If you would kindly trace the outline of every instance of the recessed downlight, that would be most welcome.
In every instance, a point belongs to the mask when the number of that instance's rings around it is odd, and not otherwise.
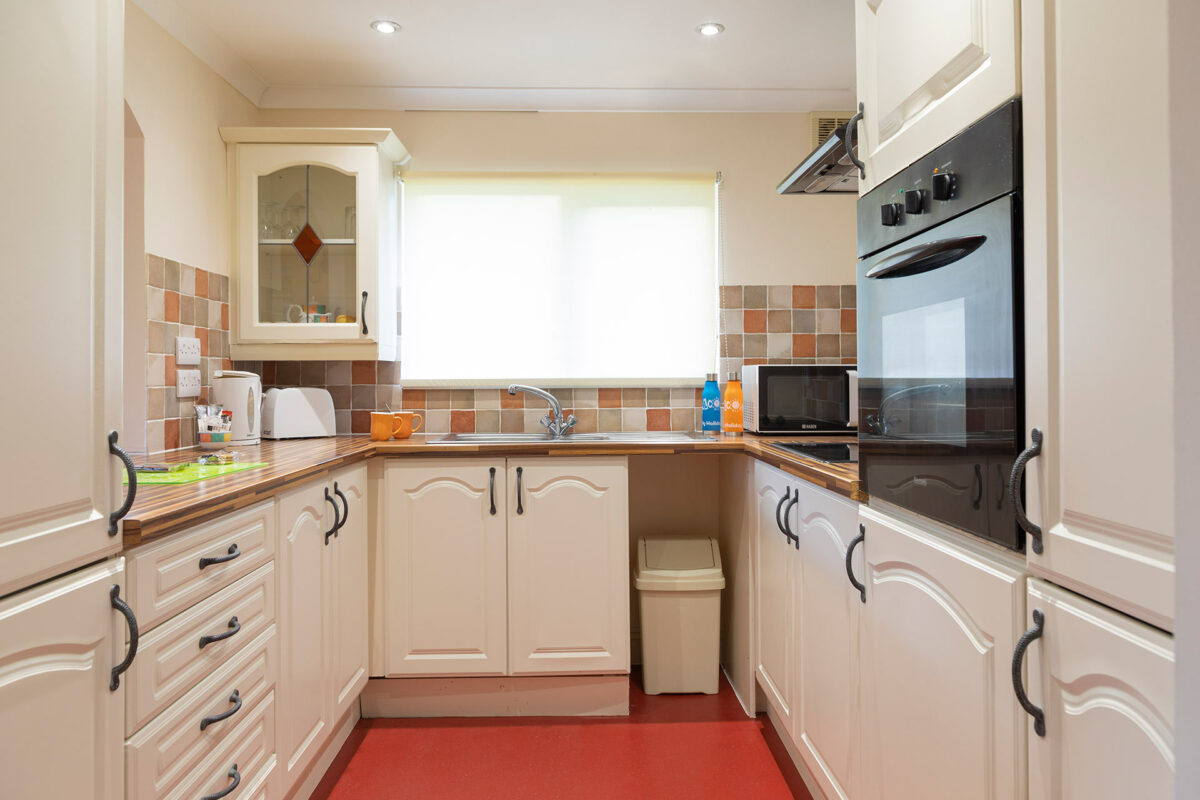
[[[388,20],[376,20],[370,23],[370,27],[377,32],[384,34],[392,34],[398,32],[401,26],[396,22]]]
[[[697,26],[696,30],[700,35],[708,37],[716,36],[724,31],[725,29],[724,25],[714,22],[706,22]]]

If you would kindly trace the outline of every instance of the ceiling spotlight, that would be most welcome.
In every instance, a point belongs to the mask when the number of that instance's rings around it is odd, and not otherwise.
[[[391,34],[399,31],[401,26],[396,22],[388,20],[377,20],[370,23],[370,27],[377,32],[384,34]]]
[[[697,26],[696,31],[703,36],[710,37],[715,36],[723,32],[725,28],[722,24],[714,22],[707,22]]]

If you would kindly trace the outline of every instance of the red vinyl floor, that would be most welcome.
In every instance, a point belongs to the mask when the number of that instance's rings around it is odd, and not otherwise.
[[[762,800],[797,798],[812,800],[767,717],[747,718],[724,678],[718,695],[644,695],[635,679],[632,683],[630,717],[414,719],[361,720],[313,795],[314,800],[361,800],[415,798],[575,799],[628,798],[683,799],[732,798]]]

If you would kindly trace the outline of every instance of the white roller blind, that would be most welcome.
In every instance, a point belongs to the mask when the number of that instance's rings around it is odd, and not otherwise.
[[[714,368],[717,317],[715,195],[713,177],[632,175],[440,175],[408,176],[404,186],[403,221],[401,369],[407,386],[425,383],[482,385],[522,381],[560,386],[600,384],[692,383]]]

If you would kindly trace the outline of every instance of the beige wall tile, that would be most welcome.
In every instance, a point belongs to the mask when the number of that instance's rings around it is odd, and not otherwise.
[[[431,390],[426,391],[426,408],[433,409],[450,409],[450,390]]]
[[[747,358],[757,358],[766,357],[767,353],[767,334],[746,334],[744,337],[743,356]]]
[[[455,409],[463,410],[475,408],[475,396],[473,390],[465,389],[455,389],[450,391],[450,408]]]
[[[147,318],[150,320],[160,321],[164,320],[165,312],[165,298],[164,289],[148,285],[147,290]]]
[[[836,333],[841,331],[841,316],[840,309],[821,309],[816,312],[816,329],[818,333]]]
[[[791,285],[773,285],[768,287],[768,307],[774,309],[790,309],[792,305],[792,289]]]
[[[622,430],[622,409],[598,409],[598,428],[600,432],[618,432]]]
[[[622,390],[622,408],[644,408],[646,405],[646,390],[641,388],[628,388]],[[639,429],[630,429],[634,431]]]
[[[165,428],[164,421],[160,419],[147,422],[147,453],[155,453],[162,452],[165,446]]]
[[[726,310],[721,312],[721,318],[720,325],[722,333],[733,334],[743,333],[744,325],[743,321],[744,317],[742,310],[738,309],[736,310]]]
[[[675,431],[688,431],[694,429],[694,409],[690,408],[671,408],[671,429]]]
[[[598,409],[592,408],[576,408],[573,412],[577,418],[577,423],[573,431],[581,433],[593,433],[598,431]]]
[[[684,388],[672,388],[670,391],[670,406],[674,408],[692,408],[695,404],[695,390],[689,386]]]
[[[437,409],[424,411],[424,424],[425,432],[429,434],[445,434],[450,432],[450,409]]]
[[[337,385],[350,385],[352,382],[350,361],[326,361],[325,377],[326,385],[330,386]]]
[[[574,400],[573,407],[576,409],[593,409],[598,407],[598,389],[577,389],[574,390]]]
[[[563,408],[569,408],[574,406],[573,389],[557,388],[559,389],[549,389],[550,393],[558,399]]]
[[[165,389],[161,387],[156,388],[149,388],[147,391],[147,420],[159,420],[165,418]]]
[[[670,406],[670,390],[666,388],[652,388],[647,390],[647,395],[646,404],[648,408],[665,408]]]
[[[164,385],[165,381],[165,356],[161,354],[147,354],[147,371],[146,378],[148,387],[160,387]]]
[[[743,287],[738,285],[726,285],[719,287],[719,301],[722,308],[739,309],[743,307]]]
[[[743,303],[743,307],[747,309],[762,309],[767,307],[767,287],[763,285],[742,286]]]
[[[180,271],[180,286],[179,290],[182,294],[195,295],[195,268],[190,266],[181,264]]]
[[[496,389],[478,389],[474,391],[474,404],[476,409],[500,409],[500,390]]]
[[[165,263],[162,257],[147,254],[146,258],[147,274],[147,285],[164,289],[165,285]]]
[[[790,358],[792,353],[791,351],[792,337],[790,333],[772,333],[767,335],[767,357],[772,359],[779,358]]]
[[[622,430],[627,431],[645,431],[647,427],[646,412],[645,408],[622,408]]]
[[[505,409],[500,411],[501,432],[510,433],[518,433],[524,431],[524,409]]]
[[[523,410],[523,431],[529,433],[538,433],[545,432],[546,428],[539,421],[548,413],[548,409],[544,410],[540,409],[527,408]]]
[[[499,409],[482,409],[475,411],[476,431],[483,433],[496,433],[500,432],[500,413]]]

